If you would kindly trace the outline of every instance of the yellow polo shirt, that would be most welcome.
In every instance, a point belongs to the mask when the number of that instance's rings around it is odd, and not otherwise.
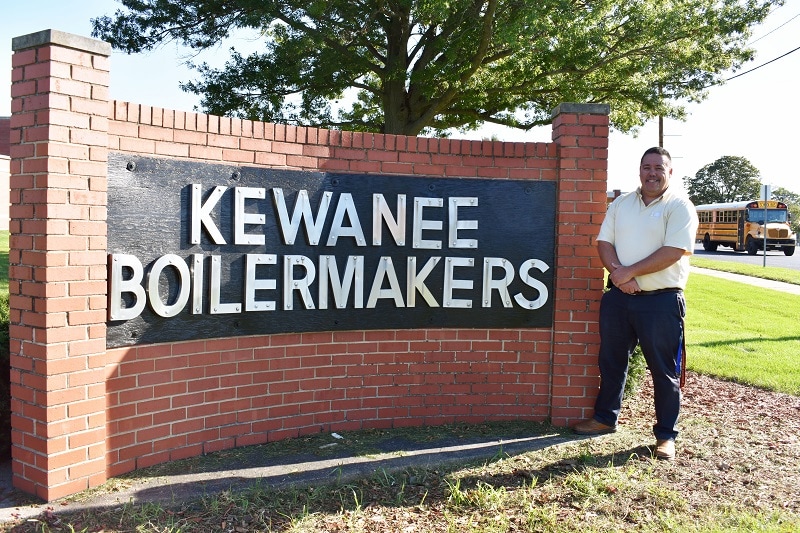
[[[650,255],[664,245],[685,250],[685,254],[679,261],[663,270],[635,278],[642,292],[666,288],[685,288],[689,273],[689,257],[693,252],[698,224],[698,220],[695,207],[687,197],[672,193],[669,188],[662,196],[645,206],[641,196],[641,187],[635,191],[624,194],[614,200],[608,209],[597,239],[608,242],[614,246],[621,264],[625,266],[633,264]]]

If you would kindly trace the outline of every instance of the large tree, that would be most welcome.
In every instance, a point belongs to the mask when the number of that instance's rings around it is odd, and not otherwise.
[[[723,156],[710,164],[706,165],[697,172],[694,177],[684,177],[684,182],[690,198],[695,205],[750,200],[759,198],[761,189],[760,172],[750,161],[743,157],[733,156]]]
[[[796,234],[800,235],[800,194],[781,187],[778,187],[772,191],[772,198],[779,201],[786,203],[790,214],[790,225]]]
[[[599,102],[611,104],[613,126],[627,132],[655,116],[684,117],[683,102],[703,100],[706,88],[722,81],[724,73],[752,59],[753,53],[746,45],[750,30],[785,0],[120,0],[127,9],[92,20],[94,35],[129,53],[149,50],[171,40],[198,51],[210,48],[240,29],[257,30],[263,43],[263,51],[245,56],[233,49],[224,69],[197,64],[200,79],[182,84],[183,89],[200,95],[204,112],[281,123],[414,135],[424,132],[442,132],[450,128],[473,129],[487,122],[525,129],[549,123],[551,109],[561,102]],[[346,104],[337,109],[332,103],[344,97]]]

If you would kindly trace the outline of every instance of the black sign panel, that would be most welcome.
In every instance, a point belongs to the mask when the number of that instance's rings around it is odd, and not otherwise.
[[[109,155],[108,215],[109,284],[108,346],[273,333],[373,329],[401,329],[446,327],[489,328],[548,327],[552,326],[556,193],[555,182],[438,178],[308,172],[179,161],[113,153]]]

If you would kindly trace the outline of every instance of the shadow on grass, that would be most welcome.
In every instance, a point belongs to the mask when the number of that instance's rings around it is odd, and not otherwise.
[[[192,505],[219,494],[253,491],[270,491],[275,498],[282,491],[289,493],[303,487],[339,487],[343,484],[364,483],[380,474],[386,479],[406,475],[405,485],[416,485],[412,475],[400,472],[448,472],[475,463],[488,463],[561,444],[584,439],[563,428],[554,428],[545,423],[517,422],[474,426],[468,425],[437,428],[404,428],[400,430],[373,430],[339,434],[326,434],[222,451],[205,456],[167,463],[115,478],[99,489],[86,491],[61,502],[59,513],[101,512],[117,508],[122,504],[144,505],[152,503],[165,507]],[[12,518],[34,517],[48,509],[47,504],[31,504],[21,512],[18,508]],[[337,499],[336,510],[343,505]]]
[[[367,443],[354,441],[360,437],[359,432],[344,435],[340,440],[326,435],[312,443],[318,449],[294,450],[287,446],[288,454],[273,455],[268,445],[231,450],[219,454],[213,462],[205,461],[193,467],[193,472],[184,471],[168,475],[157,475],[158,486],[144,487],[132,494],[134,501],[172,501],[186,496],[197,497],[225,490],[236,490],[256,483],[276,489],[298,485],[313,485],[339,483],[372,476],[377,472],[394,472],[405,469],[440,469],[453,464],[460,465],[476,461],[487,461],[542,449],[553,445],[575,440],[575,436],[541,424],[531,424],[525,432],[518,427],[512,432],[500,428],[496,434],[458,436],[457,432],[449,436],[439,435],[428,442],[391,431],[379,432],[379,437],[370,439]]]
[[[788,336],[784,337],[762,337],[740,338],[725,340],[702,342],[694,342],[690,344],[687,341],[687,345],[702,347],[716,347],[737,345],[742,343],[767,342],[800,341],[800,336]]]

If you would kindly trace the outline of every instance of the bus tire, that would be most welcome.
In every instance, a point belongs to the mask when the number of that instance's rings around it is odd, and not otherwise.
[[[759,249],[758,245],[754,239],[750,238],[748,238],[746,242],[746,250],[749,255],[756,255]]]
[[[783,251],[786,256],[791,256],[794,254],[795,250],[795,246],[785,246],[784,248],[783,246]]]
[[[708,233],[706,233],[704,237],[702,242],[704,250],[706,251],[713,252],[717,250],[718,246],[718,244],[711,241]]]

